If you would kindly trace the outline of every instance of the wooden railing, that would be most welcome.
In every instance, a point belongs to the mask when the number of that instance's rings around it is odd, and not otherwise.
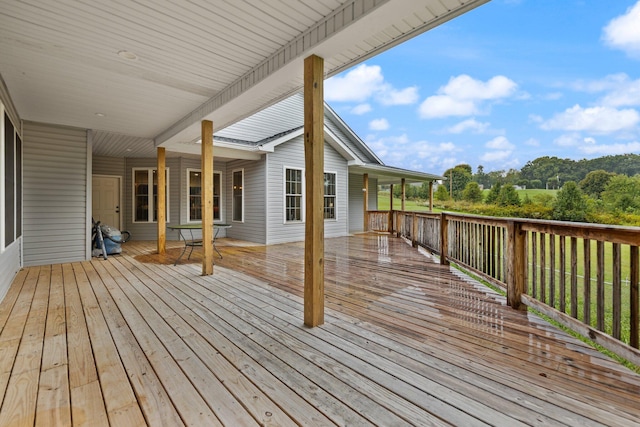
[[[640,366],[640,306],[639,278],[640,274],[640,228],[566,222],[487,217],[448,213],[401,212],[375,211],[375,220],[370,219],[369,225],[376,225],[379,231],[390,231],[410,240],[414,246],[421,246],[440,256],[440,262],[444,264],[452,262],[505,291],[509,305],[519,310],[530,307],[594,341],[635,364]]]

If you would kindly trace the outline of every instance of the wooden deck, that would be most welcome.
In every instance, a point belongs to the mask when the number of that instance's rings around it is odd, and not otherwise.
[[[392,426],[410,425],[509,426],[527,425],[614,426],[640,425],[640,377],[532,315],[507,308],[503,298],[457,272],[441,266],[398,239],[373,234],[326,240],[326,324],[313,330],[302,325],[303,244],[256,246],[218,246],[225,258],[216,260],[215,275],[202,278],[199,263],[172,264],[174,250],[166,258],[153,255],[153,243],[128,242],[123,255],[79,263],[27,268],[21,271],[0,307],[0,426],[128,425],[177,426],[307,425]]]

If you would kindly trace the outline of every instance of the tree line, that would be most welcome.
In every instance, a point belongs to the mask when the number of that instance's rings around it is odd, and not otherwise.
[[[529,162],[520,170],[497,171],[485,173],[482,166],[478,166],[476,174],[468,164],[458,165],[445,171],[444,176],[448,179],[436,188],[434,199],[441,208],[495,216],[506,216],[615,224],[640,225],[640,155],[629,154],[576,161],[554,157],[542,157]],[[530,188],[559,189],[555,197],[548,193],[520,198],[515,185]],[[406,192],[407,198],[427,200],[429,196],[428,184],[424,183],[421,187],[408,186]],[[394,187],[396,197],[400,196],[401,189]],[[483,188],[490,188],[485,197]]]

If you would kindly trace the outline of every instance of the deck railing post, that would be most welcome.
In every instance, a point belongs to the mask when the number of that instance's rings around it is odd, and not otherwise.
[[[394,216],[395,212],[394,210],[390,210],[388,214],[388,231],[390,235],[392,235],[394,231]]]
[[[415,247],[414,248],[418,246],[418,241],[417,237],[418,229],[417,217],[416,212],[412,212],[412,229],[411,233],[412,247]]]
[[[448,254],[448,219],[445,213],[442,211],[440,218],[441,227],[440,228],[440,265],[449,265]]]
[[[526,232],[522,231],[522,223],[511,220],[507,221],[507,253],[505,254],[507,258],[507,299],[508,305],[515,309],[522,310],[526,310],[526,306],[521,303],[521,296],[525,291],[526,248],[525,241]]]

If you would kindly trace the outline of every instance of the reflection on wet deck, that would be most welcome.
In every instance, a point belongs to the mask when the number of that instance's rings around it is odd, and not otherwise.
[[[128,242],[123,255],[88,262],[27,268],[20,273],[0,308],[0,425],[218,425],[322,426],[327,425],[434,425],[438,426],[601,425],[637,425],[640,377],[531,314],[510,310],[503,298],[455,270],[440,265],[398,239],[383,235],[363,235],[325,240],[326,324],[312,329],[302,326],[303,243],[251,247],[218,243],[224,259],[217,259],[214,276],[200,277],[200,254],[195,252],[190,262],[172,266],[181,247],[170,248],[169,255],[154,255],[154,242]]]

